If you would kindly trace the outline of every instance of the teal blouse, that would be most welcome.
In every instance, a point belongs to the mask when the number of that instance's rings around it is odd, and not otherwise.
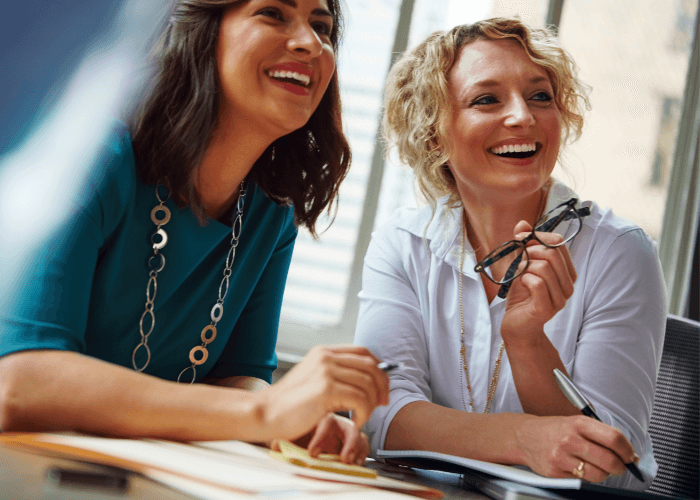
[[[149,268],[146,262],[153,253],[150,239],[156,228],[149,215],[158,202],[154,185],[145,185],[138,179],[129,133],[122,125],[106,140],[94,174],[71,205],[72,216],[25,260],[30,262],[10,300],[0,300],[0,356],[21,350],[52,349],[75,351],[132,369],[132,353],[141,339],[138,324],[145,307]],[[207,374],[218,377],[245,375],[269,381],[277,363],[275,348],[283,292],[297,232],[293,220],[293,207],[274,204],[254,183],[249,183],[245,198],[242,229],[233,266],[229,289],[215,340],[207,346],[209,359],[197,369],[197,381]],[[189,209],[179,210],[171,200],[167,202],[173,217],[163,228],[168,236],[168,243],[162,250],[167,262],[158,276],[154,310],[156,323],[148,342],[153,357],[145,372],[167,380],[176,380],[179,373],[190,365],[189,350],[201,344],[200,331],[211,322],[210,312],[217,299],[231,238],[231,227],[210,219],[203,228]],[[0,277],[5,266],[18,265],[11,259],[0,259]]]

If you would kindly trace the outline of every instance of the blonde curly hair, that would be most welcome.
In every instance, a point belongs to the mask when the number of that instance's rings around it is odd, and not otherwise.
[[[577,68],[570,56],[561,47],[552,30],[531,28],[517,19],[494,18],[467,25],[458,26],[447,32],[435,32],[413,50],[403,54],[390,71],[385,88],[385,109],[383,121],[384,138],[388,145],[397,147],[400,160],[413,168],[420,190],[433,207],[439,197],[450,194],[450,206],[460,205],[454,179],[446,164],[449,156],[438,148],[441,139],[445,137],[444,121],[447,113],[452,109],[447,77],[463,47],[475,41],[513,39],[522,46],[531,60],[545,69],[550,78],[554,93],[554,100],[562,116],[562,143],[566,144],[570,138],[578,139],[582,133],[584,109],[590,109],[588,98],[588,87],[577,79]]]

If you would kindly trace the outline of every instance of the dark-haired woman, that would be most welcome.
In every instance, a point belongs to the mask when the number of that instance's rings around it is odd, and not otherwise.
[[[367,349],[350,346],[317,347],[279,383],[269,387],[276,360],[274,349],[282,297],[298,223],[313,231],[318,215],[334,200],[351,158],[342,130],[335,57],[339,34],[340,13],[338,0],[218,0],[178,1],[159,46],[159,71],[152,89],[130,130],[119,126],[105,141],[91,181],[72,203],[74,212],[68,223],[53,234],[36,250],[22,286],[10,300],[0,300],[0,429],[5,430],[73,430],[116,436],[146,436],[184,440],[239,439],[258,442],[306,438],[311,452],[342,451],[344,461],[362,462],[368,452],[367,438],[358,431],[376,406],[388,402],[388,381]],[[333,410],[354,409],[355,423],[334,417]]]

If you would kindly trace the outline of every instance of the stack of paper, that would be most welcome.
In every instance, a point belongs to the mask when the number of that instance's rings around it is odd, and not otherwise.
[[[237,441],[202,442],[189,444],[149,439],[113,439],[67,433],[5,434],[0,434],[0,444],[93,463],[117,467],[138,473],[190,495],[211,500],[258,497],[288,498],[302,495],[317,499],[340,499],[351,498],[399,500],[408,494],[425,498],[441,498],[443,493],[434,489],[381,476],[369,477],[294,465],[272,458],[268,449]]]

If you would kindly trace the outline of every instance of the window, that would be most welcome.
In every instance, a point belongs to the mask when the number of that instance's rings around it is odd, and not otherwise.
[[[658,240],[682,107],[683,94],[697,15],[697,2],[690,0],[550,0],[355,0],[346,3],[346,32],[339,63],[345,127],[353,150],[352,170],[340,190],[341,198],[334,224],[315,242],[304,232],[299,233],[284,299],[278,346],[282,359],[285,353],[299,356],[318,343],[352,342],[357,310],[361,276],[361,263],[372,231],[401,206],[417,206],[411,170],[392,161],[373,160],[384,78],[388,70],[396,31],[408,34],[409,49],[433,31],[494,16],[517,16],[534,25],[544,25],[548,12],[561,12],[558,36],[579,66],[581,79],[592,87],[592,111],[587,114],[583,137],[567,149],[563,159],[564,169],[557,167],[554,174],[573,186],[583,199],[592,199],[639,225]]]

